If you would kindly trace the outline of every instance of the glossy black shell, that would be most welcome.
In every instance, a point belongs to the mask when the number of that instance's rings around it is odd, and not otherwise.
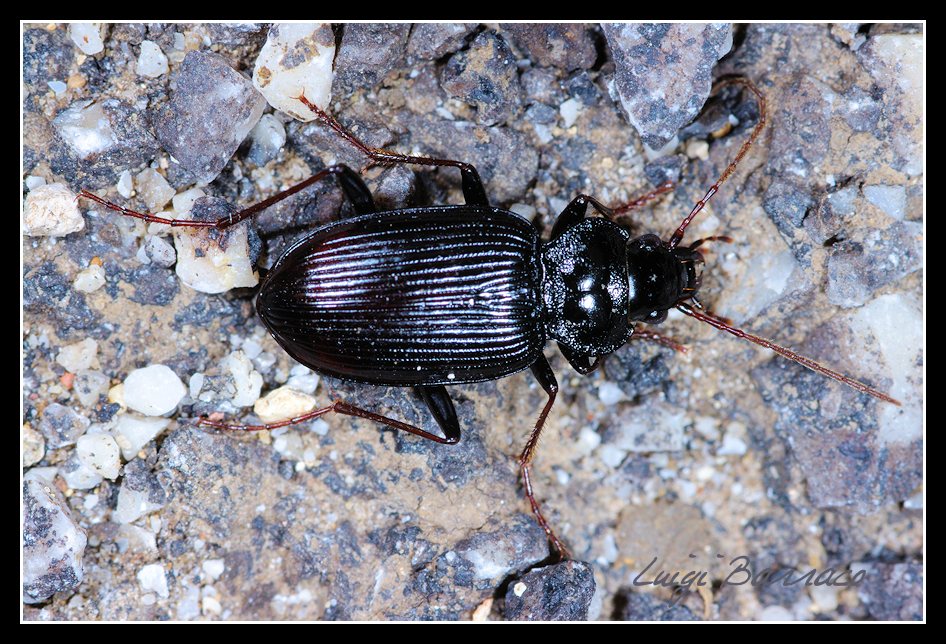
[[[488,206],[455,205],[408,209],[364,215],[324,226],[294,245],[278,260],[261,286],[256,309],[277,342],[297,361],[319,372],[352,381],[397,386],[467,383],[497,379],[531,366],[541,355],[545,336],[538,234],[529,222],[511,212]]]

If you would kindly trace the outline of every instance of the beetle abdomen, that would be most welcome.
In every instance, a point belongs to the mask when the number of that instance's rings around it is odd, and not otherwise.
[[[536,232],[528,222],[504,210],[466,206],[448,206],[381,213],[350,219],[324,227],[298,243],[276,264],[260,291],[257,310],[277,341],[298,361],[318,371],[351,380],[390,385],[447,384],[494,379],[524,369],[538,358],[544,344]]]

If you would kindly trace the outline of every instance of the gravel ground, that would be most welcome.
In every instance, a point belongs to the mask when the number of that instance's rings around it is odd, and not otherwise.
[[[625,346],[588,378],[577,375],[550,342],[546,352],[562,386],[535,461],[535,491],[575,561],[550,566],[548,547],[522,495],[515,460],[546,397],[527,371],[499,381],[451,388],[464,433],[458,446],[440,446],[347,417],[329,417],[293,429],[242,435],[197,429],[189,419],[205,412],[250,419],[256,399],[286,385],[299,404],[341,397],[430,429],[426,409],[406,391],[353,385],[314,375],[292,362],[266,333],[254,312],[254,265],[268,267],[296,238],[350,211],[334,183],[321,183],[268,210],[232,235],[184,239],[82,199],[77,213],[51,184],[92,191],[129,208],[213,216],[257,202],[337,161],[359,168],[382,208],[462,201],[456,171],[373,167],[329,130],[274,111],[249,80],[271,26],[164,24],[84,26],[24,25],[23,450],[23,618],[29,620],[363,619],[910,620],[923,619],[923,52],[922,26],[893,24],[721,25],[335,24],[302,59],[333,55],[330,111],[371,145],[471,162],[480,170],[491,202],[525,215],[546,231],[571,197],[584,192],[616,205],[674,179],[676,191],[625,218],[631,233],[668,235],[734,157],[759,115],[754,99],[728,90],[706,103],[714,77],[741,75],[755,82],[767,100],[768,127],[686,236],[729,235],[734,242],[707,245],[702,302],[735,323],[872,384],[902,401],[901,407],[879,402],[677,314],[660,329],[690,347],[686,356],[645,341]],[[772,583],[744,584],[745,563]],[[223,270],[199,263],[226,251]]]

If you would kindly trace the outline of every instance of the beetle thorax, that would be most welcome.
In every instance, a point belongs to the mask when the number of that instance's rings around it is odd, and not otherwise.
[[[632,330],[628,319],[628,278],[626,252],[629,236],[624,229],[603,218],[588,218],[573,226],[543,248],[542,259],[544,268],[543,295],[546,308],[546,329],[548,337],[580,354],[595,356],[609,354],[625,344]]]

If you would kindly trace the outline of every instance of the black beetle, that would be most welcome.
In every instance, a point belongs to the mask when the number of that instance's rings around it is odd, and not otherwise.
[[[358,216],[320,227],[290,247],[266,274],[257,299],[257,312],[277,342],[297,361],[319,372],[349,381],[413,388],[428,407],[443,433],[443,437],[340,401],[292,419],[266,425],[241,425],[201,419],[200,424],[227,429],[272,429],[336,412],[368,419],[441,443],[454,444],[461,440],[458,418],[445,386],[498,379],[529,368],[549,397],[519,458],[526,497],[559,557],[569,553],[543,516],[532,489],[530,470],[539,436],[559,388],[542,348],[554,339],[565,359],[581,374],[591,373],[605,357],[636,337],[679,346],[657,333],[635,331],[635,322],[661,323],[671,308],[774,351],[820,373],[887,402],[900,404],[889,396],[760,337],[733,327],[728,321],[702,309],[696,298],[701,282],[702,256],[696,249],[711,237],[680,247],[686,228],[735,169],[765,125],[765,100],[757,88],[745,79],[731,78],[719,85],[741,84],[754,93],[759,105],[759,121],[733,161],[666,242],[651,233],[635,239],[612,218],[671,190],[668,183],[630,203],[611,209],[585,194],[574,198],[556,220],[548,241],[542,241],[533,225],[515,213],[490,205],[476,168],[461,161],[416,157],[370,148],[303,96],[298,99],[323,122],[378,164],[401,163],[459,168],[466,204],[405,208],[378,213],[364,181],[346,165],[332,165],[286,191],[217,221],[171,220],[122,208],[84,190],[80,195],[126,215],[169,225],[223,229],[242,221],[326,177],[335,176]],[[587,217],[589,204],[603,217]]]

